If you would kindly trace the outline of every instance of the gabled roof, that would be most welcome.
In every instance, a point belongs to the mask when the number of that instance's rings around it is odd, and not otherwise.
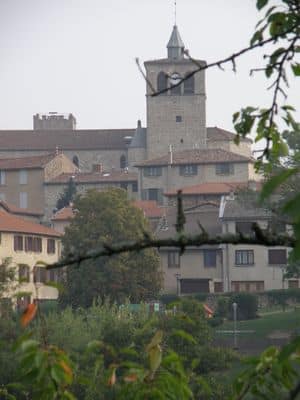
[[[242,201],[237,198],[232,199],[225,199],[224,209],[223,210],[222,219],[231,220],[253,220],[266,219],[270,219],[272,215],[271,211],[265,208],[257,206],[252,201],[247,202],[246,198]]]
[[[4,158],[0,159],[0,169],[3,170],[27,169],[43,169],[48,162],[55,158],[55,153],[50,153],[52,154],[46,154],[46,155],[26,157],[14,158]]]
[[[32,210],[20,208],[15,206],[16,205],[9,204],[6,202],[2,200],[0,200],[0,210],[3,209],[6,211],[11,214],[22,215],[40,217],[44,215],[42,214],[44,214],[42,210]]]
[[[178,191],[178,190],[182,190],[182,195],[190,195],[211,194],[215,194],[220,195],[229,193],[240,188],[244,188],[248,186],[248,182],[206,182],[208,183],[203,183],[195,185],[187,186],[180,188],[181,189],[170,191],[163,194],[166,196],[176,196]]]
[[[54,178],[46,183],[44,184],[65,184],[69,182],[71,177],[75,183],[85,183],[118,182],[134,182],[138,180],[138,174],[133,172],[117,171],[108,171],[100,173],[96,172],[90,172],[68,173],[64,173]]]
[[[4,210],[0,210],[0,232],[6,232],[15,233],[36,235],[40,236],[59,237],[62,235],[53,229],[44,226],[21,218],[10,214]]]
[[[104,129],[102,130],[0,130],[0,150],[22,151],[26,150],[39,151],[55,151],[56,147],[63,150],[91,150],[100,149],[104,150],[125,149],[126,145],[125,136],[134,136],[135,132],[135,129]]]
[[[133,202],[134,206],[141,209],[144,213],[144,215],[148,218],[159,218],[163,216],[165,212],[165,207],[159,207],[157,202],[152,200],[137,200]]]
[[[207,140],[210,141],[233,141],[236,135],[236,134],[231,132],[215,126],[216,127],[207,127]],[[243,143],[243,141],[250,143],[252,143],[252,140],[248,138],[242,138],[240,139]]]
[[[243,156],[232,152],[226,151],[222,149],[195,149],[191,150],[186,150],[179,152],[174,152],[172,158],[173,158],[172,165],[199,164],[221,163],[232,162],[242,162],[247,163],[252,160],[248,157]],[[153,159],[138,163],[136,166],[165,166],[169,164],[169,154]]]
[[[75,214],[72,206],[67,206],[57,211],[53,217],[50,219],[53,221],[66,221],[71,220],[74,216]]]
[[[201,229],[199,223],[204,228],[209,235],[214,236],[222,233],[222,226],[218,216],[219,214],[219,208],[216,204],[215,207],[200,207],[196,209],[192,210],[186,210],[184,211],[186,221],[184,226],[184,230],[186,234],[192,235],[201,233]],[[169,207],[166,219],[168,228],[157,232],[158,238],[163,238],[174,237],[176,234],[176,230],[175,226],[177,217],[177,207]]]

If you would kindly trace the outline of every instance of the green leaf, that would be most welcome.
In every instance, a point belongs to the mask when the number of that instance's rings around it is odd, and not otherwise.
[[[260,10],[264,7],[265,7],[268,2],[268,0],[257,0],[256,6],[258,10]]]
[[[292,64],[291,67],[295,76],[300,76],[300,64],[298,63],[294,64]]]
[[[162,359],[162,351],[159,345],[156,345],[150,349],[148,353],[149,353],[149,359],[150,369],[152,373],[153,374],[159,367],[161,363]]]
[[[65,383],[66,377],[66,375],[63,369],[60,365],[56,364],[54,364],[51,368],[50,373],[53,380],[58,384]]]
[[[270,178],[263,186],[260,197],[260,201],[264,200],[268,197],[285,181],[291,176],[297,172],[297,168],[293,168],[291,169],[287,169],[283,171],[277,175]]]

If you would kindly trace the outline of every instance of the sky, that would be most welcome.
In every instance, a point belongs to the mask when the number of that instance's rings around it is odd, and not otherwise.
[[[32,116],[37,113],[57,112],[62,113],[73,113],[77,120],[77,129],[134,128],[139,118],[146,127],[146,103],[145,94],[146,84],[135,63],[137,56],[141,63],[148,60],[166,57],[166,48],[174,23],[174,0],[0,0],[0,129],[32,129]],[[210,62],[223,58],[242,48],[247,46],[259,16],[255,8],[256,0],[177,0],[177,24],[184,43],[192,57]],[[258,67],[262,52],[257,50],[254,54],[244,57],[237,62],[237,73],[232,72],[229,64],[225,72],[218,69],[207,70],[206,76],[207,108],[207,126],[216,126],[232,130],[232,114],[243,106],[250,105],[268,106],[272,95],[266,88],[268,84],[262,74],[249,77],[249,69]],[[292,79],[288,104],[299,104],[300,84]]]

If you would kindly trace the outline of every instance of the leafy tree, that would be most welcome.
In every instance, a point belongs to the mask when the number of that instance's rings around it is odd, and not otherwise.
[[[127,297],[133,302],[156,298],[161,287],[162,279],[158,255],[156,251],[151,248],[131,254],[127,253],[98,259],[82,261],[79,266],[72,266],[67,269],[65,291],[61,299],[63,303],[86,307],[91,305],[96,298],[104,298],[108,296],[114,301],[123,302]],[[89,191],[85,197],[79,197],[75,202],[74,206],[78,210],[71,224],[66,230],[63,240],[63,256],[70,254],[82,255],[102,246],[108,246],[113,242],[141,239],[146,235],[150,235],[147,222],[140,210],[133,206],[127,198],[124,191],[117,189],[112,189],[104,192]]]
[[[77,192],[76,185],[76,184],[73,178],[71,177],[68,182],[68,184],[64,191],[60,196],[57,201],[56,206],[57,209],[59,210],[67,206],[69,206],[69,204],[73,202]]]

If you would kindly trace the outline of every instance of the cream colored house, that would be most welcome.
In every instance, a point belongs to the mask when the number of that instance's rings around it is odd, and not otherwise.
[[[232,245],[222,245],[223,257],[223,267],[224,273],[223,282],[225,291],[248,291],[252,292],[275,289],[280,289],[294,287],[299,287],[299,279],[284,279],[284,274],[286,269],[288,256],[290,249],[284,246],[274,247],[269,247],[257,245]],[[269,210],[252,206],[246,200],[240,201],[237,197],[231,196],[224,196],[220,206],[220,219],[222,222],[222,232],[235,234],[241,232],[242,234],[249,235],[253,234],[251,227],[253,223],[257,223],[262,229],[275,229],[277,233],[288,233],[288,226],[282,222],[278,223],[274,222],[270,211]]]
[[[47,271],[45,267],[44,263],[50,264],[56,262],[60,258],[61,246],[60,234],[52,229],[15,216],[3,210],[0,210],[0,232],[1,236],[0,249],[1,269],[5,260],[9,259],[9,265],[16,269],[16,282],[19,282],[14,292],[7,293],[4,297],[11,297],[16,300],[18,306],[22,307],[35,299],[42,300],[51,300],[58,298],[58,293],[56,288],[45,285],[46,282],[52,281],[57,281],[57,271]],[[17,291],[21,296],[14,297]]]
[[[139,169],[139,188],[142,200],[155,200],[160,203],[164,203],[163,194],[185,187],[199,184],[210,183],[240,183],[258,179],[254,171],[253,160],[249,157],[220,149],[196,149],[173,153],[171,148],[169,154],[153,159],[141,162],[136,165]]]

